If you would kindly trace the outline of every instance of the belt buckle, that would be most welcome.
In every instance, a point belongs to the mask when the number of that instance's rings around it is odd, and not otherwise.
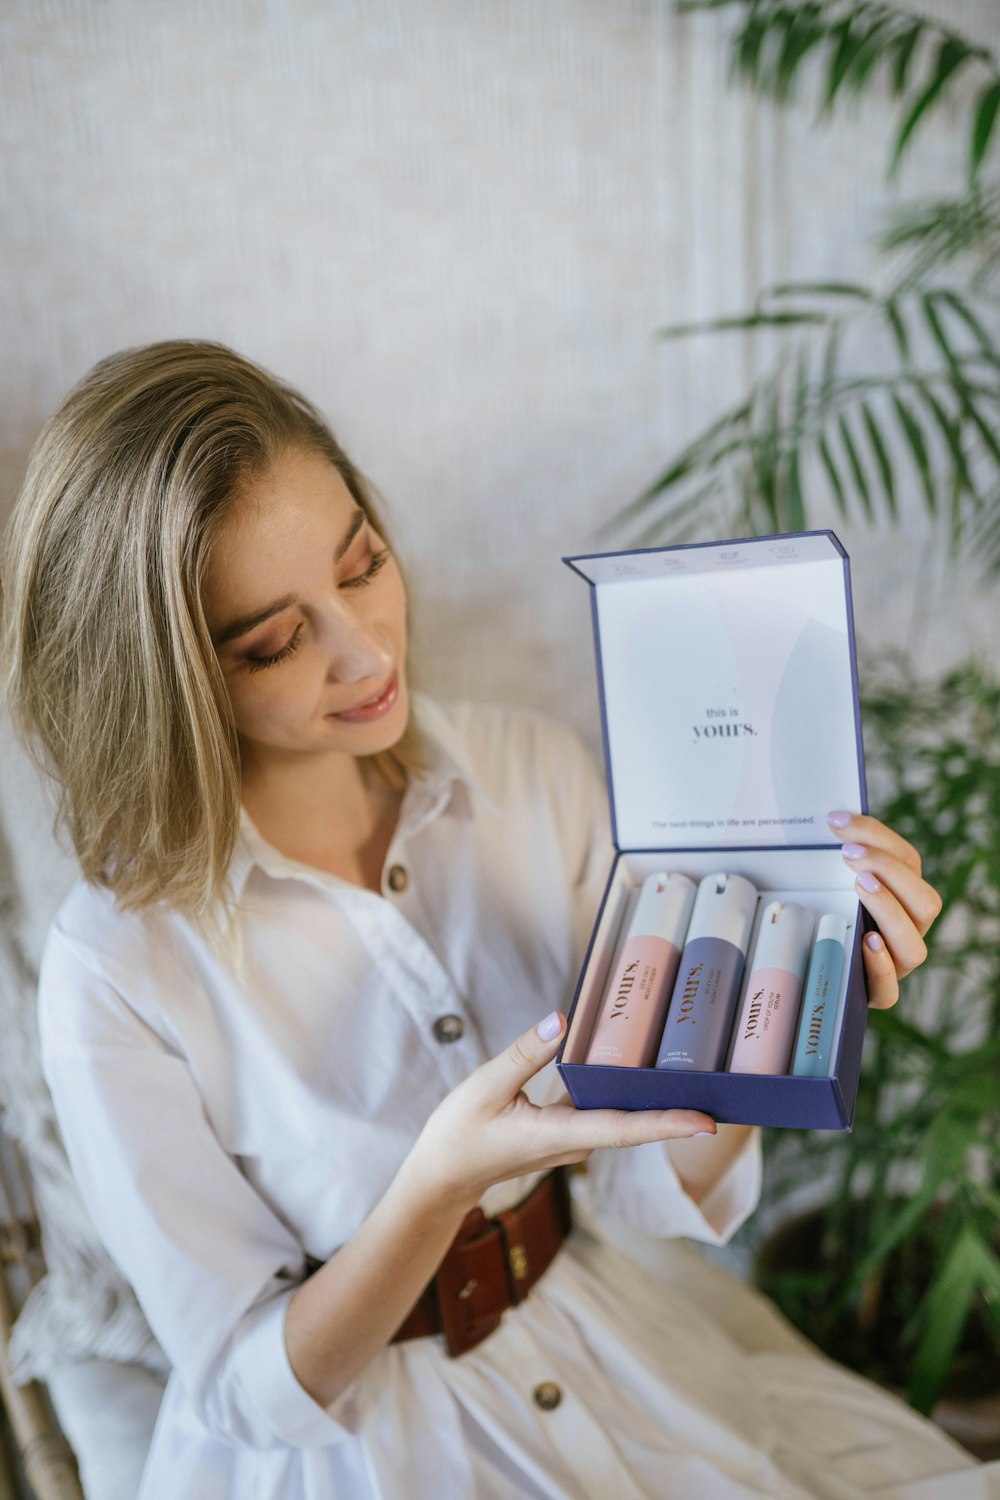
[[[467,1217],[460,1236],[449,1250],[434,1279],[442,1328],[450,1356],[457,1356],[476,1346],[499,1326],[504,1311],[518,1300],[511,1267],[510,1251],[502,1224],[476,1209]]]
[[[500,1226],[507,1248],[508,1268],[513,1282],[512,1291],[515,1295],[514,1301],[521,1301],[521,1283],[526,1281],[530,1273],[530,1264],[526,1248],[523,1243],[516,1241],[509,1244],[505,1226]]]

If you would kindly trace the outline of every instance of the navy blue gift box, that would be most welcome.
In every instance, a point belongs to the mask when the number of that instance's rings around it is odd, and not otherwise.
[[[606,772],[616,852],[556,1063],[574,1103],[581,1108],[699,1108],[721,1122],[804,1128],[851,1128],[868,1010],[861,946],[866,926],[851,872],[827,823],[828,810],[867,810],[848,557],[832,531],[564,558],[590,586]],[[839,912],[849,923],[840,1029],[829,1077],[688,1072],[589,1064],[584,1061],[629,906],[646,874],[678,870],[696,880],[720,870],[749,878],[761,894],[757,915],[770,900],[795,900],[815,913]]]

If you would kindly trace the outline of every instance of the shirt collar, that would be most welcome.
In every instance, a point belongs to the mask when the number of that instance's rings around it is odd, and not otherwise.
[[[485,794],[457,729],[441,706],[423,694],[411,693],[411,712],[420,737],[421,769],[412,776],[403,800],[396,838],[412,836],[438,816],[458,798],[472,798],[493,814],[498,812],[496,804]],[[239,834],[229,868],[228,881],[231,894],[236,900],[241,896],[251,871],[255,865],[271,876],[302,875],[304,867],[283,855],[262,837],[245,809],[241,806]],[[316,872],[324,882],[336,879]]]

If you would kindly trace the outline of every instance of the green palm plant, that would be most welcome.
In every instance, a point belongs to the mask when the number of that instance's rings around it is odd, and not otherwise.
[[[919,126],[954,86],[959,74],[974,64],[980,73],[979,90],[970,122],[969,158],[970,178],[974,179],[984,161],[1000,108],[1000,79],[993,54],[944,24],[905,7],[872,0],[809,0],[795,5],[783,0],[678,0],[679,12],[736,10],[740,13],[731,43],[733,68],[758,90],[784,103],[791,98],[807,61],[819,54],[826,65],[821,109],[829,116],[836,106],[878,80],[888,84],[892,97],[899,102],[899,119],[890,157],[890,171],[895,173]]]
[[[768,1203],[821,1180],[829,1191],[819,1213],[800,1223],[811,1236],[808,1260],[790,1264],[763,1247],[759,1228],[748,1227],[745,1239],[760,1255],[761,1283],[794,1322],[834,1357],[905,1389],[913,1406],[928,1413],[948,1383],[975,1395],[1000,1386],[1000,745],[1000,682],[979,664],[969,664],[928,685],[897,657],[868,673],[863,701],[869,769],[884,817],[923,850],[925,874],[943,893],[946,914],[928,936],[928,962],[907,984],[905,1007],[871,1013],[853,1131],[844,1135],[767,1132]]]
[[[998,309],[991,290],[1000,261],[1000,179],[991,176],[990,151],[1000,130],[1000,68],[992,53],[963,39],[951,29],[897,6],[826,0],[795,6],[772,0],[683,0],[680,10],[736,9],[740,16],[731,43],[734,72],[780,102],[787,101],[807,69],[822,65],[822,110],[828,116],[848,98],[887,83],[899,116],[888,169],[895,172],[927,115],[955,89],[962,73],[975,69],[979,82],[969,109],[968,181],[959,196],[899,211],[880,241],[881,251],[904,259],[885,290],[857,284],[803,281],[768,288],[748,313],[664,328],[664,339],[723,333],[775,334],[778,356],[745,396],[701,431],[612,523],[631,529],[637,542],[687,539],[708,522],[727,534],[806,529],[811,524],[809,496],[820,496],[843,516],[893,525],[905,510],[900,499],[914,484],[929,515],[944,528],[952,554],[967,552],[988,572],[1000,571],[1000,347],[994,334]]]
[[[610,525],[639,544],[684,540],[697,533],[732,535],[807,529],[830,510],[884,529],[906,521],[912,492],[945,534],[952,554],[969,554],[986,574],[1000,572],[1000,351],[995,283],[1000,266],[1000,180],[993,159],[1000,130],[1000,67],[991,51],[902,6],[853,0],[680,0],[681,11],[730,10],[737,17],[729,40],[734,74],[784,104],[811,72],[826,120],[865,91],[880,90],[895,118],[886,171],[894,177],[928,117],[947,101],[959,104],[968,140],[966,179],[953,197],[897,209],[879,243],[887,273],[882,286],[806,281],[767,288],[748,313],[663,329],[664,338],[769,334],[777,343],[773,362],[738,402],[706,425]],[[927,1413],[970,1359],[975,1390],[1000,1387],[1000,686],[981,666],[970,664],[935,683],[920,682],[902,662],[863,672],[867,755],[879,813],[924,852],[926,874],[943,892],[946,915],[930,934],[928,963],[907,984],[906,1008],[871,1014],[853,1133],[767,1133],[768,1204],[817,1181],[829,1185],[826,1199],[808,1225],[810,1259],[789,1265],[767,1262],[761,1283],[807,1334],[835,1357],[905,1389],[912,1404]],[[750,1224],[743,1237],[755,1249],[759,1229]]]

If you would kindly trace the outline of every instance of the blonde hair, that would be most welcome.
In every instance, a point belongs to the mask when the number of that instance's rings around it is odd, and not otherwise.
[[[0,629],[0,663],[14,723],[36,763],[60,785],[58,816],[70,834],[85,879],[110,889],[124,910],[164,903],[204,919],[224,892],[226,874],[238,835],[240,804],[239,746],[229,701],[202,608],[201,593],[206,561],[219,526],[239,488],[292,446],[310,447],[330,459],[375,530],[386,537],[368,486],[317,411],[299,392],[220,344],[170,340],[103,359],[73,390],[37,440],[6,537]],[[420,763],[415,732],[410,729],[399,743],[372,763],[397,788]]]

